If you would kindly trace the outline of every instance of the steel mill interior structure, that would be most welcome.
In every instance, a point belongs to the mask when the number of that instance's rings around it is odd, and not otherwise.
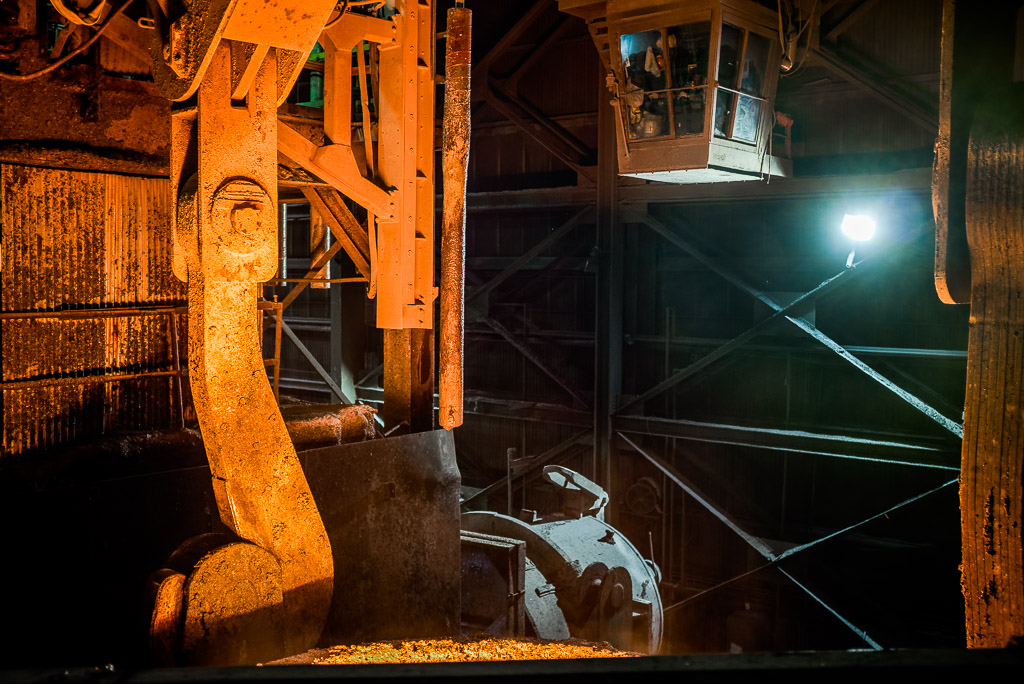
[[[781,668],[1020,668],[1024,616],[1022,517],[1024,369],[1024,3],[890,0],[7,0],[0,5],[0,370],[5,636],[0,669],[30,673],[51,668],[93,679],[170,666],[255,665],[339,645],[466,636],[589,642],[639,656],[521,672],[526,678]],[[827,658],[754,661],[749,654],[799,651]],[[283,676],[239,669],[241,679]]]

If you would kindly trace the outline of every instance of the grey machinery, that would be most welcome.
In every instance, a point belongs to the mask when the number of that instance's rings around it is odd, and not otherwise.
[[[619,648],[653,654],[660,648],[663,624],[662,602],[658,589],[660,571],[652,561],[646,560],[627,538],[600,518],[609,498],[603,489],[578,473],[560,466],[545,466],[543,475],[557,490],[558,508],[541,514],[524,510],[523,520],[492,512],[470,512],[462,515],[463,625],[498,634],[560,640],[572,637],[594,641],[606,641]]]

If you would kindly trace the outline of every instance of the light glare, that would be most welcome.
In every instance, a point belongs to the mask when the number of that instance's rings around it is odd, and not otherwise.
[[[864,215],[859,215],[845,214],[841,226],[843,233],[854,240],[861,241],[870,240],[875,233],[876,224],[872,218]]]

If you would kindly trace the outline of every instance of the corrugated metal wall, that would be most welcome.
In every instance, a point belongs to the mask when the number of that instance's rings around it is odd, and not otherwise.
[[[0,166],[0,198],[3,244],[0,302],[2,333],[3,455],[64,443],[116,429],[162,427],[180,420],[179,391],[175,378],[175,346],[185,353],[185,316],[172,310],[185,303],[185,287],[170,272],[169,184],[167,180],[5,165]]]

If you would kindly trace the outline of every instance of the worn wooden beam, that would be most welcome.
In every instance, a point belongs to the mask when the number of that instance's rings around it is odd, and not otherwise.
[[[824,36],[827,41],[834,43],[838,36],[863,19],[873,8],[878,2],[878,0],[860,0],[862,1],[850,10],[832,26],[828,30]]]
[[[492,291],[528,264],[541,253],[559,241],[579,223],[591,215],[592,208],[588,206],[583,208],[567,221],[550,233],[543,239],[528,250],[500,273],[495,276],[485,284],[474,289],[467,298],[467,305],[472,304]]]
[[[938,129],[938,113],[936,108],[925,105],[885,84],[882,78],[877,75],[868,73],[861,67],[851,63],[849,59],[837,53],[834,47],[820,44],[810,50],[824,67],[846,80],[859,86],[872,95],[926,130],[933,133]]]
[[[493,46],[485,55],[474,64],[471,72],[473,77],[481,76],[486,77],[495,61],[505,54],[508,49],[532,28],[535,22],[548,8],[553,0],[537,0],[502,37]]]
[[[503,91],[498,84],[494,84],[483,93],[486,101],[504,116],[516,124],[524,133],[546,149],[566,165],[591,182],[595,180],[590,161],[580,150],[562,135],[556,134],[544,123],[543,118],[533,115],[518,99]]]
[[[488,316],[482,319],[485,324],[497,333],[547,376],[553,380],[573,398],[578,407],[588,407],[588,403],[574,386],[556,370],[552,368],[533,352],[525,342],[518,339],[499,322]]]

